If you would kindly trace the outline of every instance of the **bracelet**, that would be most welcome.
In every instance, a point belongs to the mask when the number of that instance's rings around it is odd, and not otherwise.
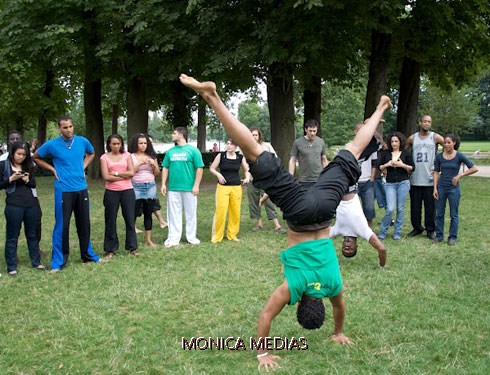
[[[264,357],[268,355],[268,352],[264,352],[266,353],[258,354],[257,357],[258,358]]]

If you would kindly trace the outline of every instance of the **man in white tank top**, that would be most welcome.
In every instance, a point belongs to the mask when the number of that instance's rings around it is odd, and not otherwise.
[[[411,176],[410,180],[411,184],[410,189],[410,202],[411,222],[413,229],[408,236],[414,237],[424,232],[424,228],[421,224],[422,201],[424,205],[425,219],[424,223],[428,238],[435,239],[435,204],[433,196],[433,172],[435,156],[437,152],[438,144],[443,145],[444,140],[441,135],[430,131],[432,123],[431,115],[424,115],[420,118],[419,125],[420,128],[418,132],[413,134],[407,139],[406,148],[412,148],[412,153],[415,169]]]

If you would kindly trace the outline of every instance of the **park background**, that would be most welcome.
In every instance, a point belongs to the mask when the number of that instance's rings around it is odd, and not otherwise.
[[[407,135],[417,130],[417,116],[430,112],[435,132],[454,132],[463,137],[463,152],[473,152],[489,153],[490,118],[489,25],[490,8],[486,0],[445,1],[427,0],[298,0],[184,1],[162,0],[5,0],[0,3],[0,135],[5,140],[9,130],[18,129],[27,141],[35,137],[43,141],[58,136],[55,119],[66,112],[73,117],[76,133],[86,136],[94,144],[98,161],[109,133],[120,132],[126,140],[137,132],[149,132],[157,142],[167,142],[174,126],[185,125],[201,151],[207,151],[206,141],[224,141],[227,135],[203,101],[177,82],[181,72],[217,82],[221,96],[246,125],[259,126],[285,162],[294,138],[301,135],[304,119],[315,118],[321,122],[321,134],[329,147],[344,145],[352,136],[353,125],[370,115],[380,95],[387,92],[395,105],[387,114],[383,134],[396,129]],[[141,257],[129,257],[123,250],[111,263],[82,265],[79,260],[75,228],[71,230],[72,255],[67,269],[53,276],[29,268],[23,235],[19,243],[20,272],[17,278],[0,277],[0,373],[29,374],[162,374],[166,373],[241,374],[257,371],[254,352],[182,351],[181,337],[254,336],[259,312],[273,289],[282,281],[282,270],[278,255],[287,240],[269,230],[254,234],[243,199],[241,243],[209,244],[214,203],[214,178],[206,171],[199,203],[199,246],[182,245],[174,250],[141,248]],[[395,242],[388,238],[388,269],[379,271],[375,253],[363,242],[359,255],[352,259],[340,258],[346,291],[347,317],[344,332],[357,343],[350,347],[335,346],[328,340],[333,325],[329,317],[323,329],[306,333],[295,321],[295,308],[287,308],[274,322],[271,335],[308,338],[309,350],[283,353],[281,373],[484,374],[490,369],[488,271],[490,262],[487,224],[490,201],[487,179],[473,176],[462,180],[461,227],[457,246],[435,245],[423,237]],[[104,225],[99,163],[94,162],[88,170],[91,199],[92,235],[96,251],[101,254]],[[53,218],[52,177],[39,177],[39,192],[44,214],[42,248],[50,255],[50,235]],[[167,232],[155,228],[154,239],[162,244]],[[407,216],[403,233],[409,232]],[[0,244],[6,235],[0,231]]]

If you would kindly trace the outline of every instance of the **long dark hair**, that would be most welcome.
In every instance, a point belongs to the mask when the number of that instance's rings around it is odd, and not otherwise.
[[[406,142],[406,138],[402,133],[395,131],[388,136],[386,142],[388,150],[388,151],[393,152],[393,147],[392,149],[391,141],[393,137],[397,137],[399,139],[400,143],[400,149],[398,150],[402,151],[404,150]]]
[[[110,135],[107,139],[106,144],[106,148],[107,152],[111,152],[112,151],[111,148],[110,143],[113,138],[117,139],[120,141],[121,145],[121,147],[119,151],[121,154],[124,153],[124,143],[123,138],[118,134],[117,133]]]
[[[9,147],[9,151],[8,160],[13,166],[14,160],[14,156],[15,152],[19,149],[23,149],[25,152],[26,156],[24,160],[21,164],[21,166],[22,170],[30,173],[32,172],[33,166],[30,153],[30,148],[29,144],[23,141],[16,141]]]
[[[137,133],[132,137],[128,146],[128,151],[131,153],[136,153],[138,150],[138,140],[141,138],[145,138],[147,142],[147,147],[145,153],[147,155],[155,159],[157,158],[157,155],[153,147],[152,141],[148,135],[143,133]]]
[[[458,150],[460,146],[460,141],[459,137],[452,133],[451,133],[444,135],[444,138],[450,138],[454,143],[454,150],[458,151]]]

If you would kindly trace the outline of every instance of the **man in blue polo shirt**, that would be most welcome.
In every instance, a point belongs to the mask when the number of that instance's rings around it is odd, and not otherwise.
[[[34,153],[33,158],[38,166],[53,173],[55,178],[54,186],[55,222],[52,239],[52,248],[51,273],[57,272],[65,267],[68,261],[69,253],[69,230],[71,216],[74,212],[80,248],[82,262],[99,262],[99,257],[94,253],[90,239],[89,200],[84,170],[93,160],[95,155],[93,146],[86,138],[74,135],[72,119],[67,116],[61,116],[58,120],[58,126],[62,135],[45,143]],[[43,158],[51,157],[53,165],[49,164]]]

